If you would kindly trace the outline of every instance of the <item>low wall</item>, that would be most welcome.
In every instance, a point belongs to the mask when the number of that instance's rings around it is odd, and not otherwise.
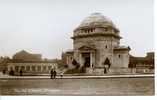
[[[94,69],[92,68],[88,68],[86,69],[86,73],[92,75],[98,75],[113,74],[141,74],[154,73],[154,69],[142,68],[127,68],[122,67],[118,68],[111,68],[106,70],[106,72],[105,74],[104,68],[94,68]]]

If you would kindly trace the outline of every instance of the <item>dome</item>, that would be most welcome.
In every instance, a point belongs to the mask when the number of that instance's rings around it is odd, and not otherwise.
[[[84,19],[81,23],[74,31],[73,37],[72,37],[73,39],[78,37],[91,36],[101,36],[99,35],[103,36],[101,35],[106,36],[113,36],[119,38],[120,38],[119,33],[119,29],[117,28],[116,27],[111,20],[100,13],[94,13],[92,14],[88,17]]]
[[[94,13],[92,14],[88,17],[84,19],[78,27],[78,28],[87,27],[93,27],[98,26],[102,27],[111,26],[115,28],[116,28],[112,21],[108,18],[100,13]]]

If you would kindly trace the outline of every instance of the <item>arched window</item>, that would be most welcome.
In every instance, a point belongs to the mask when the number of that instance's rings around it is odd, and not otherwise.
[[[25,66],[21,66],[21,69],[24,70],[25,68]]]
[[[48,69],[51,70],[52,66],[48,66]]]
[[[36,67],[38,68],[38,71],[41,71],[41,66]]]
[[[26,71],[30,71],[30,66],[26,66]]]
[[[32,66],[32,71],[35,71],[35,66]]]
[[[19,66],[15,66],[15,71],[18,72],[19,70]]]
[[[43,71],[46,71],[46,66],[43,66]]]

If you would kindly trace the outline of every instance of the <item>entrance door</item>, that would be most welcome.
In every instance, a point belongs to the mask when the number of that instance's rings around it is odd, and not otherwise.
[[[84,67],[90,67],[90,53],[82,53],[82,57],[84,58]]]
[[[85,57],[85,61],[84,66],[86,67],[90,67],[90,57]]]

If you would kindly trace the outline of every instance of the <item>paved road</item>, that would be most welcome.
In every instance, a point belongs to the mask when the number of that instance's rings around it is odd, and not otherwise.
[[[124,78],[106,78],[96,79],[92,78],[80,79],[52,79],[42,78],[44,79],[37,78],[35,79],[31,78],[11,79],[0,79],[0,95],[154,95],[154,78],[146,77],[140,78],[138,77],[130,78],[125,77],[127,78],[122,77]]]

